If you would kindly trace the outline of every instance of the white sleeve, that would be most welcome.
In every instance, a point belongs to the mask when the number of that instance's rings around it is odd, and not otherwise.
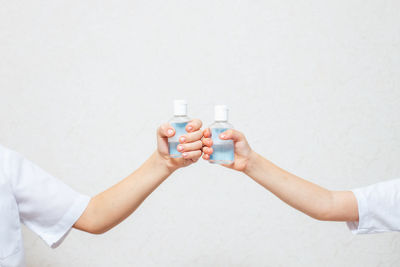
[[[74,224],[82,214],[90,201],[90,197],[78,193],[62,182],[47,173],[37,166],[13,151],[8,151],[7,156],[8,167],[7,168],[13,189],[13,193],[18,204],[18,208],[21,222],[41,237],[50,247],[55,248],[62,242],[71,229]]]
[[[400,231],[400,179],[397,179],[375,184],[362,188],[352,190],[357,200],[358,206],[359,218],[359,222],[347,222],[349,229],[355,234],[378,233],[392,231]]]

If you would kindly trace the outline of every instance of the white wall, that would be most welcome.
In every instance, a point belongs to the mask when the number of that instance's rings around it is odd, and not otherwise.
[[[0,1],[0,143],[17,150],[80,192],[93,195],[115,183],[138,167],[155,148],[155,128],[171,116],[173,98],[187,98],[191,114],[211,124],[213,104],[224,103],[230,106],[232,123],[246,134],[254,149],[284,168],[330,189],[348,189],[400,176],[400,2],[376,0],[305,1],[52,1]],[[353,236],[344,224],[315,221],[289,207],[244,175],[203,161],[194,166],[178,171],[150,196],[134,215],[105,235],[97,236],[73,231],[60,248],[51,250],[29,230],[24,230],[27,266],[376,266],[396,266],[400,260],[400,240],[398,234]]]

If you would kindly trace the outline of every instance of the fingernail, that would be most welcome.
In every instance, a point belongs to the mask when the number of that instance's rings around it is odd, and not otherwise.
[[[177,148],[178,151],[182,151],[183,150],[183,146],[182,145],[178,145]]]
[[[190,131],[194,128],[192,126],[188,126],[188,130]]]
[[[185,152],[183,153],[182,154],[183,157],[187,157],[188,153]]]
[[[225,134],[221,134],[220,137],[222,139],[223,139],[227,136]]]
[[[186,141],[186,139],[183,135],[180,139],[180,140],[182,143]]]
[[[173,130],[172,129],[168,129],[167,131],[168,135],[172,135],[173,134]]]

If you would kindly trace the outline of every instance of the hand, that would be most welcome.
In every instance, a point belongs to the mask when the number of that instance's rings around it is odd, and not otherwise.
[[[193,163],[198,161],[202,154],[202,143],[201,139],[203,135],[201,128],[202,124],[201,120],[197,119],[192,119],[186,126],[187,134],[183,135],[179,138],[180,145],[178,145],[178,151],[182,153],[182,157],[178,158],[171,158],[169,155],[168,142],[168,138],[175,136],[175,130],[168,122],[160,126],[157,131],[157,141],[158,147],[157,152],[160,157],[170,171],[174,171],[179,168],[187,166]]]
[[[250,159],[254,153],[247,141],[245,137],[242,133],[234,129],[230,129],[220,134],[220,139],[225,140],[233,140],[234,144],[234,162],[231,164],[220,164],[226,167],[239,171],[245,171],[249,164]],[[204,160],[209,160],[210,156],[213,152],[211,134],[210,128],[204,129],[202,142],[204,146],[202,151],[204,152],[203,157]]]

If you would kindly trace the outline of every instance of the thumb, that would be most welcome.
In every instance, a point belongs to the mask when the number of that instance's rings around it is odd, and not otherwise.
[[[168,123],[164,123],[158,128],[157,133],[158,137],[163,138],[167,138],[171,137],[175,135],[175,129]]]
[[[245,139],[244,135],[240,132],[236,130],[232,129],[230,129],[220,134],[220,139],[225,140],[233,140],[234,142],[238,142],[243,140]]]

